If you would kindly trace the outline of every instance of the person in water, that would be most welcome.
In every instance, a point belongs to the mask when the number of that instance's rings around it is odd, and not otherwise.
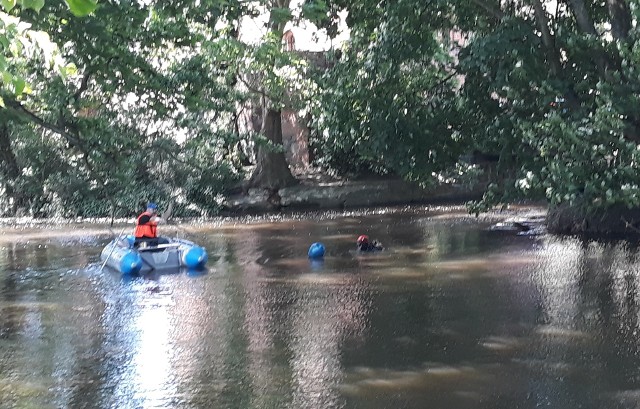
[[[157,205],[150,201],[147,205],[146,210],[137,217],[136,227],[134,232],[135,240],[134,245],[135,247],[144,246],[156,246],[167,242],[167,240],[163,238],[159,238],[157,234],[157,228],[158,224],[162,223],[163,219],[157,215]]]
[[[381,251],[383,248],[382,244],[377,241],[371,241],[367,235],[360,235],[357,239],[357,250],[363,252],[370,252]]]

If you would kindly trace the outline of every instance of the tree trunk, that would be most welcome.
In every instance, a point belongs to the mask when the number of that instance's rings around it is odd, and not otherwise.
[[[570,7],[577,22],[578,26],[584,33],[592,35],[597,37],[598,35],[594,24],[592,20],[584,3],[584,0],[569,0]]]
[[[548,62],[550,66],[550,72],[552,77],[564,79],[565,75],[559,51],[556,46],[554,37],[551,33],[549,27],[549,20],[541,0],[532,0],[532,4],[534,9],[535,18],[538,27],[542,35],[542,42],[546,52]],[[567,106],[571,109],[577,108],[581,103],[572,85],[563,93]]]
[[[9,128],[6,122],[0,125],[0,173],[5,180],[5,187],[7,195],[12,201],[11,213],[15,215],[19,207],[24,207],[26,203],[25,197],[21,192],[17,192],[14,186],[21,174],[19,166],[16,158],[11,147],[10,134]]]
[[[265,97],[263,104],[263,112],[262,133],[274,146],[277,150],[275,152],[271,146],[259,146],[256,155],[256,167],[248,183],[248,187],[254,187],[265,188],[271,190],[273,194],[277,193],[277,189],[288,186],[294,185],[296,181],[291,172],[287,163],[284,152],[281,150],[282,146],[282,121],[280,109],[275,109],[273,104]],[[276,21],[270,14],[269,23],[269,29],[271,33],[275,33],[279,38],[282,38],[284,26],[284,22]],[[290,8],[290,0],[275,0],[272,5],[273,8]]]
[[[572,12],[581,31],[586,34],[597,38],[599,35],[585,5],[584,0],[569,0],[569,5]],[[605,54],[604,50],[599,47],[595,54],[596,56],[596,64],[601,77],[607,78],[607,68],[612,65],[614,65]]]
[[[547,52],[548,59],[554,76],[560,75],[562,69],[560,63],[560,58],[557,51],[553,37],[550,32],[546,13],[540,0],[533,0],[534,13],[540,30],[542,35],[542,40]]]
[[[257,149],[256,158],[256,167],[249,182],[249,186],[274,190],[295,184],[296,180],[292,175],[283,152],[275,151],[269,146],[260,145]],[[271,108],[263,108],[267,112],[263,115],[262,132],[266,137],[275,147],[282,147],[282,138],[281,111]]]
[[[631,27],[631,15],[629,7],[625,1],[626,0],[607,0],[607,5],[611,19],[612,36],[617,40],[626,40]]]

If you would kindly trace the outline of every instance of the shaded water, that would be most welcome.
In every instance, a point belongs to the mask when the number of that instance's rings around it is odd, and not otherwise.
[[[415,208],[369,213],[325,213],[285,219],[265,219],[200,227],[182,226],[177,233],[204,245],[211,255],[209,272],[199,274],[185,272],[129,278],[109,270],[100,271],[99,253],[110,237],[91,230],[68,230],[28,235],[5,230],[0,245],[0,408],[583,408],[640,408],[639,265],[636,245],[625,242],[601,243],[549,236],[530,237],[487,230],[490,220],[477,220],[458,213]],[[381,254],[359,255],[354,252],[356,235],[366,233],[388,247]],[[323,263],[310,263],[306,256],[308,245],[321,240],[329,251]]]

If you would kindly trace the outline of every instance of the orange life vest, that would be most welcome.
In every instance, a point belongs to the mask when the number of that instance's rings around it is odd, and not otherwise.
[[[137,224],[133,235],[137,238],[157,238],[157,223],[151,220],[145,224],[141,224],[140,221],[141,218],[146,215],[146,216],[153,217],[153,215],[149,212],[145,211],[137,217]]]

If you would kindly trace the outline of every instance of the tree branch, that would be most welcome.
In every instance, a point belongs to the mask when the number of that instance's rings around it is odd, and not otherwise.
[[[273,100],[273,98],[263,90],[254,87],[247,82],[242,75],[241,76],[239,72],[237,74],[237,78],[239,78],[242,83],[246,86],[248,90],[259,95],[264,98],[266,98],[270,100]]]
[[[472,0],[472,2],[484,9],[488,14],[497,20],[502,20],[505,16],[505,15],[499,7],[497,8],[491,5],[487,4],[487,2],[483,0]]]
[[[60,135],[66,139],[70,143],[80,148],[84,146],[84,142],[76,136],[72,135],[63,128],[46,121],[30,111],[19,102],[11,99],[5,99],[6,106],[19,114],[26,116],[29,120],[43,128],[44,128]]]
[[[583,0],[568,0],[570,8],[574,16],[579,27],[583,33],[599,38],[599,34],[596,29],[593,21],[590,16]],[[606,78],[607,74],[607,67],[612,64],[607,57],[603,50],[599,46],[596,55],[596,63],[601,76]]]
[[[76,136],[71,134],[62,127],[50,123],[41,118],[29,110],[17,101],[10,99],[5,100],[5,105],[15,112],[26,116],[29,120],[45,129],[61,135],[67,142],[73,146],[77,147],[82,154],[82,159],[86,166],[89,173],[93,178],[101,183],[104,188],[105,184],[105,181],[103,177],[95,171],[89,160],[89,152],[87,148],[86,143]]]
[[[454,71],[439,81],[428,89],[427,92],[431,92],[431,91],[435,90],[443,85],[458,74],[458,73]]]
[[[80,86],[76,92],[74,93],[73,98],[74,102],[77,103],[82,93],[88,88],[88,83],[92,72],[91,70],[87,70],[84,75],[81,81]]]
[[[546,13],[540,0],[532,0],[535,16],[538,23],[538,26],[542,34],[542,40],[547,50],[553,74],[555,75],[559,75],[561,71],[560,61],[559,56],[555,47],[553,37],[550,32]]]

